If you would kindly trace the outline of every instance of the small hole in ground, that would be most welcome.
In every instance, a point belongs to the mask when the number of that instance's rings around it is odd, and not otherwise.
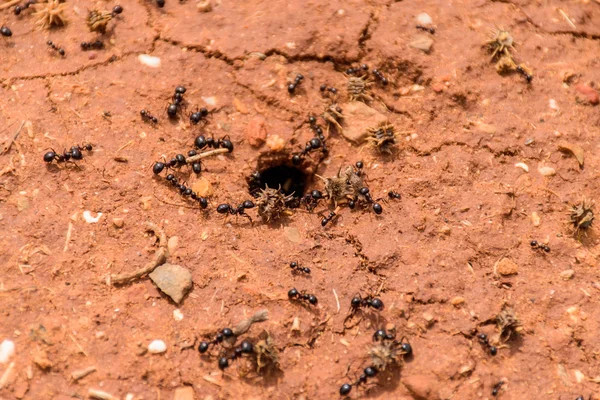
[[[300,169],[285,165],[279,165],[277,166],[269,167],[259,171],[260,179],[252,184],[249,185],[251,194],[255,194],[257,186],[263,189],[267,187],[276,189],[281,187],[282,192],[288,195],[293,193],[295,197],[302,197],[304,193],[306,182],[306,176]]]

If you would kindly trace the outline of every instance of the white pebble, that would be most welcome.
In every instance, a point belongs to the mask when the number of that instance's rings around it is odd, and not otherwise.
[[[416,19],[418,24],[425,26],[428,25],[432,24],[432,18],[426,13],[420,13],[417,17]]]
[[[216,106],[217,102],[216,97],[212,96],[211,97],[207,97],[201,96],[202,100],[208,105],[212,106]]]
[[[181,321],[184,317],[183,313],[178,309],[175,309],[173,312],[173,316],[176,321]]]
[[[5,339],[0,345],[0,363],[3,364],[7,363],[12,356],[14,355],[15,351],[15,347],[14,342],[11,341],[7,339]]]
[[[546,176],[552,176],[556,174],[556,170],[554,168],[550,167],[539,167],[538,170],[541,175]]]
[[[522,163],[517,163],[516,162],[515,167],[520,168],[521,168],[526,172],[530,171],[529,170],[529,168],[527,164],[520,162]]]
[[[138,60],[144,65],[154,68],[156,68],[160,67],[161,63],[161,59],[158,57],[151,56],[146,54],[142,54],[138,56]]]
[[[554,110],[559,110],[558,104],[557,104],[556,100],[552,99],[550,99],[549,102],[549,107]]]
[[[83,216],[84,220],[88,223],[97,223],[100,219],[103,214],[99,212],[96,217],[93,217],[91,211],[86,210],[86,211],[83,212]]]
[[[168,349],[164,341],[160,340],[153,340],[148,346],[148,351],[153,354],[159,354],[164,352]]]

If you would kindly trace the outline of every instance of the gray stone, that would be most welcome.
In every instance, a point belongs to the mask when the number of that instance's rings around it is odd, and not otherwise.
[[[341,134],[350,141],[356,144],[360,144],[364,142],[368,136],[367,129],[377,127],[379,124],[387,121],[387,117],[362,102],[354,101],[343,106],[344,124],[344,129]]]
[[[187,293],[192,287],[192,277],[190,272],[185,268],[178,265],[170,264],[163,264],[155,269],[149,276],[159,289],[171,298],[175,303],[179,304]]]
[[[420,35],[416,35],[410,44],[411,47],[421,50],[427,53],[430,51],[432,46],[434,42],[433,39],[428,36],[423,35],[419,34]]]

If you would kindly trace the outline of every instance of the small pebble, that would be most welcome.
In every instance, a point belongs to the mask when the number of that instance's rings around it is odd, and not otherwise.
[[[556,101],[557,100],[551,99],[549,101],[549,107],[554,110],[558,111],[559,109],[558,105]]]
[[[432,24],[432,18],[426,13],[420,13],[416,18],[417,24],[425,26],[428,25]]]
[[[564,280],[569,280],[573,278],[575,271],[571,269],[567,270],[565,270],[560,273],[560,277]]]
[[[160,340],[153,340],[148,346],[148,352],[152,353],[153,354],[157,354],[164,353],[167,349],[167,347],[164,341]]]
[[[537,227],[538,226],[540,225],[541,220],[537,212],[532,212],[531,216],[532,224]]]
[[[458,296],[451,299],[451,304],[455,306],[457,306],[464,303],[465,301],[466,300],[462,297]]]
[[[144,65],[154,68],[156,68],[160,67],[161,63],[161,59],[158,57],[151,56],[146,54],[142,54],[138,56],[138,60]]]
[[[4,364],[8,362],[11,357],[15,354],[15,346],[13,341],[6,339],[0,344],[0,364]]]
[[[103,214],[99,212],[100,213],[97,213],[96,217],[93,217],[91,211],[85,210],[83,213],[83,217],[86,222],[89,223],[97,223],[100,219]]]
[[[597,90],[585,84],[579,84],[575,87],[578,93],[577,100],[582,103],[587,103],[591,105],[596,105],[600,103],[600,96]]]
[[[217,103],[217,101],[216,97],[212,96],[208,97],[201,96],[202,99],[207,105],[215,107]]]
[[[554,168],[550,167],[539,167],[538,170],[539,173],[544,176],[552,176],[556,174],[556,170]]]
[[[176,321],[181,321],[184,317],[183,313],[178,309],[175,309],[173,312],[173,316]]]
[[[177,249],[179,240],[177,236],[174,236],[168,239],[167,247],[170,255],[174,254]]]
[[[207,178],[203,177],[202,177],[192,184],[192,190],[199,196],[204,197],[208,197],[212,196],[213,192],[213,187],[211,183]]]
[[[285,145],[285,140],[283,139],[279,136],[275,134],[268,136],[268,137],[266,141],[267,146],[273,151],[280,151],[284,149]]]
[[[212,5],[211,0],[200,0],[196,5],[197,9],[201,12],[208,12],[212,11]]]
[[[501,275],[506,276],[511,275],[518,274],[518,265],[514,262],[507,258],[503,258],[497,265],[496,268],[497,272]]]
[[[113,225],[117,228],[122,228],[124,225],[124,219],[122,218],[113,218],[112,223],[113,221]]]

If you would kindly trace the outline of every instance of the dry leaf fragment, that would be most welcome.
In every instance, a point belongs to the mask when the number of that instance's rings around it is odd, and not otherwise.
[[[584,152],[583,148],[578,145],[569,143],[567,142],[561,142],[558,146],[558,150],[564,153],[572,153],[576,158],[579,163],[580,168],[583,169],[584,165]]]

